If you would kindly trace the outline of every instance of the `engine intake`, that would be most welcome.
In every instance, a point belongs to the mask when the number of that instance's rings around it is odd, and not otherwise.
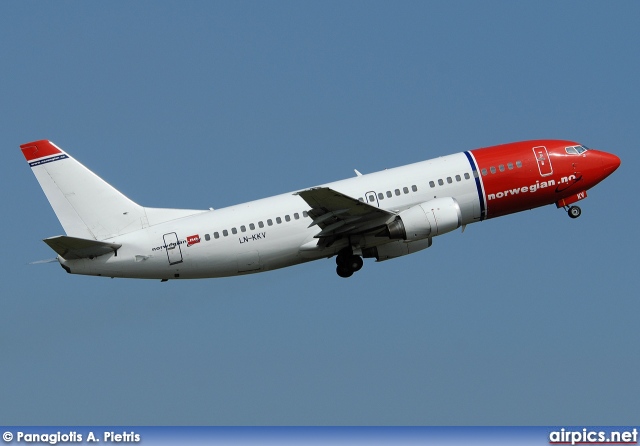
[[[462,217],[460,207],[457,201],[451,197],[445,197],[428,201],[412,207],[401,212],[395,220],[387,225],[387,228],[378,236],[386,236],[392,239],[396,239],[410,241],[419,240],[436,236],[452,231],[460,227],[462,222]]]

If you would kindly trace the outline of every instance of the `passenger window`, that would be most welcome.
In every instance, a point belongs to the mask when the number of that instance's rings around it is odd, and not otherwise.
[[[363,202],[364,202],[364,200],[361,196],[359,199],[358,197],[358,201]]]
[[[264,223],[261,221],[259,221],[258,224],[259,228],[263,228],[264,227]]]
[[[458,183],[459,181],[460,183],[461,179],[460,175],[456,175],[455,178]]]
[[[249,226],[250,230],[253,230],[251,231],[255,230],[255,226],[252,222]]]
[[[204,237],[206,241],[210,241],[210,236],[207,232]]]
[[[442,179],[438,179],[438,183],[441,187],[444,183]]]
[[[241,230],[241,232],[246,232],[246,228],[243,224],[240,228]]]
[[[279,224],[283,223],[282,222],[282,221],[281,217],[277,217],[276,219],[276,223]]]
[[[223,236],[226,237],[229,235],[228,232],[229,231],[225,229],[224,231],[223,229]]]
[[[496,172],[496,168],[493,166],[490,167],[490,172],[493,174],[497,173]]]
[[[400,191],[399,189],[395,189],[395,191],[394,191],[396,196],[400,196]]]
[[[434,181],[429,181],[429,184],[432,189],[433,187],[434,189],[435,185]]]
[[[513,169],[513,163],[509,162],[507,165],[508,169],[511,170]]]
[[[267,222],[268,226],[272,226],[273,225],[273,221],[270,219],[268,219]]]
[[[519,168],[523,167],[522,166],[522,162],[518,160],[517,162],[516,160],[516,166]]]
[[[499,170],[502,172],[506,171],[505,170],[505,169],[504,165],[500,164],[502,165],[499,165]]]
[[[374,202],[375,200],[375,196],[372,194],[368,196],[368,201],[370,202]]]
[[[303,211],[303,217],[306,217],[304,218],[308,217],[308,215],[307,211]]]
[[[481,171],[482,175],[485,176],[487,175],[487,171],[486,168],[482,168]]]
[[[213,234],[215,239],[218,239],[219,238],[219,234],[218,232],[214,232],[214,234]]]
[[[391,198],[392,197],[392,193],[391,191],[387,191],[386,194],[388,198]]]
[[[451,177],[447,177],[447,183],[451,184],[452,183],[452,179]]]
[[[403,190],[404,193],[407,194],[409,193],[409,191],[408,187],[404,187]]]
[[[299,215],[298,213],[294,213],[294,217],[297,221],[299,219]]]
[[[412,190],[413,192],[417,192],[417,187],[416,185],[412,185]]]
[[[465,173],[464,176],[464,177],[466,180],[470,179],[470,177],[469,173]]]
[[[234,226],[231,231],[233,234],[237,234],[237,230]]]
[[[290,223],[291,219],[289,215],[285,215],[285,219],[288,223],[289,221]]]
[[[384,198],[384,194],[382,193],[378,193],[378,196],[379,200],[383,200]]]

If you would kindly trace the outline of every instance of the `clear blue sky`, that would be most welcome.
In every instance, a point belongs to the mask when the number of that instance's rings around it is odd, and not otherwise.
[[[637,424],[640,414],[638,186],[640,127],[640,2],[371,2],[26,2],[0,3],[0,131],[4,156],[1,166],[4,247],[0,317],[0,424],[392,425]],[[54,255],[41,240],[63,231],[17,146],[23,142],[49,138],[138,203],[154,207],[216,208],[352,176],[354,167],[365,173],[477,147],[533,138],[565,138],[620,155],[622,168],[590,192],[577,221],[552,206],[480,223],[436,239],[429,250],[383,263],[366,262],[363,270],[347,281],[336,276],[333,259],[263,274],[229,279],[160,282],[70,276],[55,264],[27,265]]]

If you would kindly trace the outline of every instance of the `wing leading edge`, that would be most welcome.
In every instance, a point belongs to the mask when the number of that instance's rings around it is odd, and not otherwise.
[[[311,208],[309,215],[313,220],[309,227],[317,225],[321,229],[314,237],[319,239],[318,245],[328,247],[338,239],[351,236],[372,233],[381,229],[396,218],[396,214],[365,203],[327,187],[317,187],[295,193],[303,198]]]

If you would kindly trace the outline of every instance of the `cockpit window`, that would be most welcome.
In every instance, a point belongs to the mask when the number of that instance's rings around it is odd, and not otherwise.
[[[578,154],[578,152],[575,147],[566,147],[566,149],[565,149],[567,154]]]
[[[578,155],[576,154],[581,154],[588,150],[588,148],[582,145],[578,145],[576,146],[566,147],[565,149],[567,154],[573,154]]]

